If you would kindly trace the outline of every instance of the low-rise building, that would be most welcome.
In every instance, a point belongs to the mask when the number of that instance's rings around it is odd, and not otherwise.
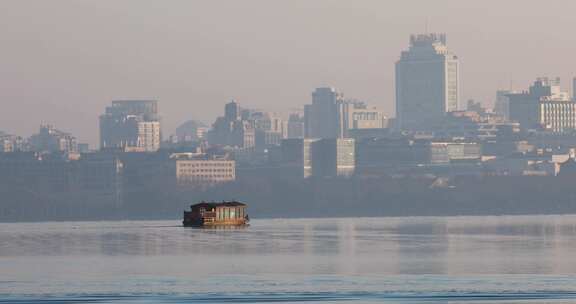
[[[171,158],[174,162],[176,181],[178,185],[212,185],[234,181],[236,178],[236,174],[235,161],[224,159],[207,159],[196,156],[189,153],[179,153],[171,155]]]
[[[481,148],[481,144],[473,142],[431,142],[429,145],[429,162],[433,164],[436,163],[444,163],[479,160],[482,155]]]

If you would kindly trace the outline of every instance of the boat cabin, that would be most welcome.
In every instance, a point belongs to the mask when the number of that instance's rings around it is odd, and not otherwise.
[[[203,226],[241,226],[246,225],[249,219],[247,212],[247,205],[243,203],[233,201],[225,202],[203,202],[192,205],[190,211],[184,211],[184,215],[183,226],[194,226],[198,227]]]

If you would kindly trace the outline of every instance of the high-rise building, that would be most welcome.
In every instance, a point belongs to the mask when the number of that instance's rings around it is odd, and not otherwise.
[[[312,144],[319,139],[301,138],[284,139],[281,144],[281,161],[284,166],[294,169],[294,174],[286,174],[297,176],[301,178],[307,178],[312,176]]]
[[[190,120],[183,123],[176,128],[176,138],[178,142],[185,142],[198,141],[204,139],[206,133],[208,128],[205,124],[199,121]]]
[[[305,126],[303,117],[296,113],[292,114],[291,114],[288,120],[287,125],[287,138],[304,138],[305,134]]]
[[[332,139],[320,139],[312,144],[312,175],[318,177],[348,177],[353,175],[355,171],[355,140],[351,138],[336,138]]]
[[[257,130],[269,131],[272,132],[279,133],[283,135],[285,133],[283,119],[275,113],[258,111],[254,111],[245,119],[254,121],[254,125]]]
[[[305,115],[304,119],[305,129],[305,136],[308,138],[345,138],[350,136],[349,131],[355,129],[384,129],[387,125],[387,119],[382,112],[374,108],[370,108],[363,102],[352,100],[345,100],[342,93],[333,88],[317,88],[312,95],[312,104],[305,106]]]
[[[240,119],[241,112],[240,107],[240,105],[234,100],[232,100],[232,101],[226,104],[225,107],[225,119],[229,121],[234,121]]]
[[[510,100],[509,95],[518,93],[518,92],[510,90],[498,90],[496,93],[496,98],[494,108],[494,112],[502,117],[506,120],[510,120],[510,104],[509,106]]]
[[[292,166],[300,176],[304,178],[313,177],[326,177],[351,176],[355,170],[355,143],[354,139],[337,138],[329,139],[316,139],[307,138],[303,139],[287,139],[283,140],[281,145],[282,163],[286,166]]]
[[[160,119],[158,112],[157,100],[120,100],[118,101],[113,101],[111,106],[106,107],[105,113],[100,116],[100,145],[101,149],[116,148],[129,151],[150,152],[157,151],[160,147],[161,140]]]
[[[576,76],[574,79],[573,77],[572,88],[573,92],[572,97],[573,100],[576,100]]]
[[[576,129],[576,101],[570,98],[568,93],[561,91],[559,78],[554,79],[542,78],[538,78],[528,90],[520,93],[509,94],[510,104],[510,119],[519,122],[521,127],[525,129],[544,129],[559,133]]]
[[[286,137],[286,125],[281,117],[271,112],[252,111],[247,119],[254,123],[255,133],[255,146],[258,151],[262,151],[274,146],[279,146],[282,139]]]
[[[214,123],[208,137],[211,144],[223,145],[247,149],[255,148],[255,129],[253,121],[244,119],[242,113],[240,106],[237,102],[233,101],[225,105],[224,117],[218,117]]]
[[[305,136],[309,138],[337,138],[342,137],[342,129],[339,120],[340,116],[339,113],[343,99],[343,95],[334,88],[326,87],[318,88],[312,93],[312,104],[308,105],[305,105]]]
[[[50,125],[42,125],[40,128],[39,133],[31,136],[29,140],[31,150],[35,152],[57,152],[74,153],[78,152],[78,144],[76,138],[70,134],[56,129]]]
[[[401,52],[401,58],[396,64],[396,117],[399,128],[405,130],[426,130],[441,121],[446,112],[456,111],[459,106],[459,64],[458,57],[449,51],[447,47],[445,34],[420,34],[411,36],[409,50]]]

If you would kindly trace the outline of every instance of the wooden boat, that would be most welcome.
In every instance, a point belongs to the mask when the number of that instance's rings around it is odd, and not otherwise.
[[[235,201],[225,201],[221,202],[202,202],[191,206],[191,211],[184,211],[183,225],[187,227],[204,227],[227,226],[244,226],[248,224],[249,218],[247,211],[247,205],[243,203]]]

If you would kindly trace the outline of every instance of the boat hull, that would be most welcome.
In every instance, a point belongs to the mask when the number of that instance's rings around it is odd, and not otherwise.
[[[185,220],[183,222],[183,226],[186,227],[236,227],[247,226],[248,222],[244,220],[245,221],[233,221],[211,222],[206,222],[199,220],[193,220],[189,221]]]

